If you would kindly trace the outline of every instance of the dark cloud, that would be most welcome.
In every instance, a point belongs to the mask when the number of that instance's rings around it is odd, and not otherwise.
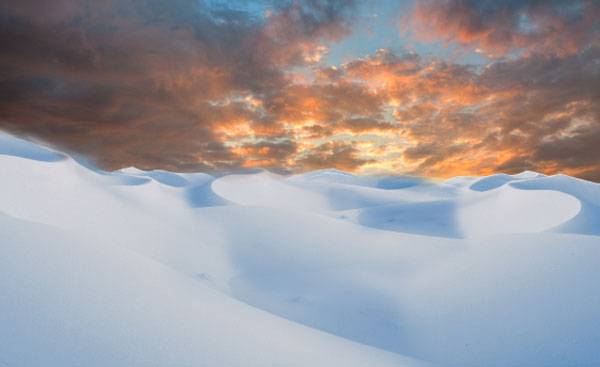
[[[251,120],[257,129],[276,129],[276,120],[256,111],[243,101],[243,96],[266,98],[289,85],[286,69],[313,64],[322,42],[340,39],[349,32],[348,21],[352,15],[353,3],[349,1],[296,1],[268,6],[268,15],[241,10],[229,5],[192,0],[160,1],[153,0],[105,1],[62,0],[50,3],[32,0],[7,1],[0,6],[0,108],[0,128],[45,139],[72,150],[90,155],[106,168],[128,166],[197,169],[242,164],[243,157],[236,157],[225,145],[217,130],[240,120]]]
[[[345,142],[330,142],[321,144],[300,157],[296,160],[296,164],[306,170],[310,170],[326,168],[335,168],[343,170],[352,171],[359,167],[368,163],[373,162],[373,160],[358,157],[359,150],[350,144]]]
[[[600,26],[598,20],[600,16],[600,3],[595,0],[562,1],[558,0],[509,0],[489,1],[467,0],[417,0],[413,13],[404,21],[410,23],[416,36],[422,39],[456,42],[464,46],[478,48],[490,56],[501,56],[515,50],[559,55],[574,54],[591,43],[599,44]]]
[[[560,134],[554,138],[545,140],[539,143],[534,153],[533,158],[538,161],[547,161],[556,162],[558,166],[575,168],[596,166],[600,160],[600,124],[588,125],[581,127],[577,127],[564,134]]]
[[[339,125],[342,128],[346,128],[354,132],[382,131],[391,130],[396,129],[396,126],[390,123],[384,122],[380,120],[373,118],[357,117],[343,120]]]

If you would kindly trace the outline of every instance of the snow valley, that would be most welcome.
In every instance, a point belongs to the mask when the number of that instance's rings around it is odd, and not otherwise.
[[[441,182],[413,177],[365,177],[328,169],[284,177],[262,170],[226,175],[141,170],[132,168],[106,173],[54,150],[0,132],[0,366],[534,366],[600,366],[600,185],[563,175],[547,176],[533,172],[482,177],[458,177]]]

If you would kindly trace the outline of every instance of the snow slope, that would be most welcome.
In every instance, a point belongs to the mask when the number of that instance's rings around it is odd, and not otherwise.
[[[544,176],[532,172],[436,182],[413,177],[361,177],[334,170],[324,170],[286,177],[263,171],[215,177],[206,174],[126,169],[108,173],[82,165],[63,153],[0,133],[0,366],[518,366],[600,366],[600,290],[600,185],[564,176]]]

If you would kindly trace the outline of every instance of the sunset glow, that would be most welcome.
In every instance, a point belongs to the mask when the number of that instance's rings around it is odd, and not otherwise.
[[[256,167],[292,172],[329,167],[361,173],[383,172],[441,177],[535,170],[546,173],[566,173],[600,181],[600,6],[593,0],[565,2],[510,1],[408,0],[400,3],[308,0],[304,1],[230,2],[187,0],[165,3],[149,1],[96,1],[60,0],[41,5],[34,1],[9,2],[0,7],[2,27],[0,129],[38,139],[89,157],[104,169],[116,169],[130,166],[187,171],[209,171]]]

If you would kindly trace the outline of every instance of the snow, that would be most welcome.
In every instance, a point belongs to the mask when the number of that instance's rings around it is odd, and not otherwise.
[[[221,176],[129,168],[112,172],[101,171],[54,150],[0,132],[0,366],[532,366],[600,366],[600,291],[600,185],[562,175],[546,176],[531,172],[483,177],[460,177],[440,182],[414,177],[357,176],[332,169],[285,177],[261,170]]]
[[[541,232],[558,226],[576,216],[581,211],[581,202],[575,197],[555,190],[534,190],[530,191],[520,190],[511,185],[505,185],[498,188],[475,195],[464,200],[459,211],[459,219],[466,236],[476,236],[498,234]]]

